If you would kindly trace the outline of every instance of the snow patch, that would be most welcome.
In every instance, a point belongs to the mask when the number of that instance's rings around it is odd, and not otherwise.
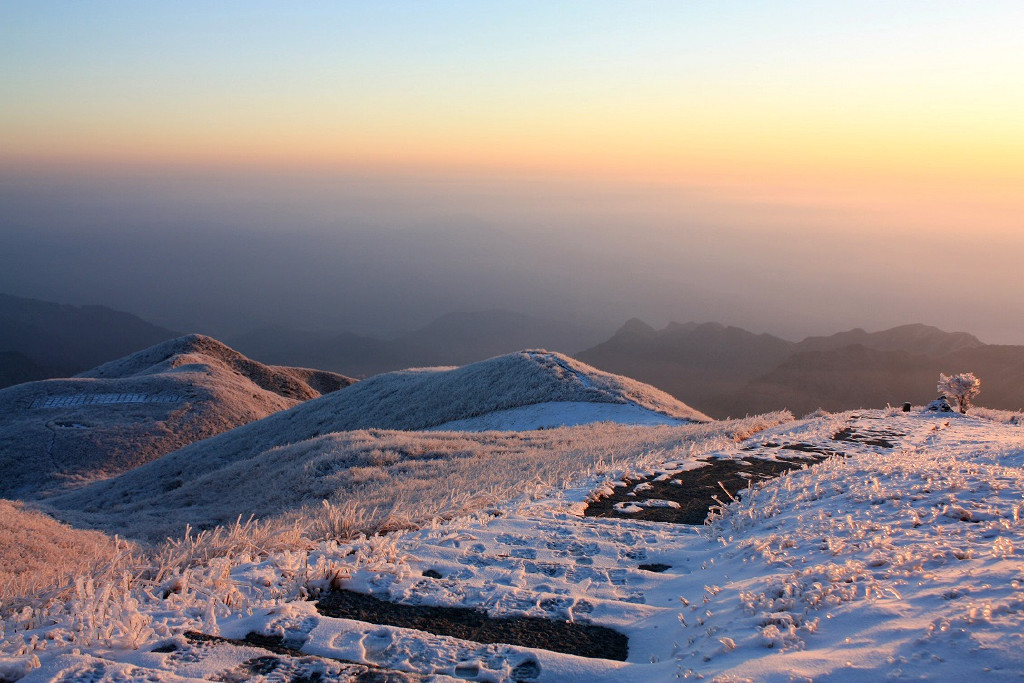
[[[648,500],[639,500],[616,503],[613,507],[616,511],[625,514],[636,514],[646,508],[670,508],[677,509],[682,506],[677,502],[661,499],[650,499]]]

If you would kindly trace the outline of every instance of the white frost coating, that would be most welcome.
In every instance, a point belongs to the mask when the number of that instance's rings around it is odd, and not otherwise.
[[[317,517],[325,502],[344,508],[355,505],[367,519],[382,522],[390,515],[424,519],[451,509],[458,510],[475,499],[514,497],[532,487],[574,479],[606,463],[647,461],[677,453],[685,468],[694,457],[694,447],[711,451],[717,442],[793,419],[787,412],[739,420],[677,426],[637,427],[606,422],[559,429],[518,432],[431,432],[364,430],[327,434],[261,450],[256,447],[234,459],[211,447],[195,458],[193,448],[184,449],[122,475],[46,501],[60,510],[63,519],[88,526],[158,541],[170,536],[177,537],[188,524],[197,529],[232,523],[240,515],[266,519],[288,514]],[[238,447],[231,439],[214,439],[203,443]],[[286,437],[287,432],[266,434],[275,442]]]
[[[187,675],[226,676],[212,664],[185,669],[204,654],[198,647],[169,656],[151,652],[153,645],[187,629],[216,629],[229,638],[253,631],[283,635],[309,655],[344,657],[427,675],[473,674],[472,680],[513,680],[512,668],[535,660],[536,681],[650,682],[683,679],[732,681],[859,680],[1015,680],[1024,669],[1024,429],[961,415],[889,415],[873,413],[838,415],[779,426],[741,443],[720,443],[710,455],[724,458],[798,456],[800,451],[783,446],[839,447],[847,454],[747,490],[703,528],[620,519],[581,518],[577,512],[596,487],[626,474],[612,471],[534,500],[517,499],[491,513],[458,518],[414,531],[257,557],[236,554],[190,572],[187,585],[165,599],[149,586],[136,588],[140,616],[165,633],[148,637],[137,652],[109,646],[100,636],[76,641],[75,614],[54,606],[43,619],[27,613],[8,619],[0,657],[39,656],[43,667],[27,674],[26,683],[92,673],[112,679],[119,675],[165,683]],[[629,659],[624,663],[505,646],[491,646],[317,615],[301,591],[327,585],[333,576],[349,587],[407,603],[479,607],[496,616],[520,614],[615,627],[629,637]],[[830,438],[844,426],[856,433],[888,434],[894,449]],[[651,473],[684,470],[695,458],[675,450],[647,466]]]
[[[541,364],[548,363],[555,365],[561,369],[565,374],[574,378],[585,388],[595,388],[595,382],[583,372],[579,369],[571,366],[566,357],[560,355],[542,351],[526,351],[525,354],[532,359]]]
[[[689,425],[690,420],[674,418],[643,408],[635,404],[621,404],[582,402],[545,402],[504,410],[496,411],[475,417],[448,422],[429,429],[429,431],[521,431],[572,426],[600,422],[610,422],[628,425]]]
[[[677,509],[681,507],[679,503],[674,501],[659,499],[648,499],[650,500],[640,501],[636,503],[644,507],[655,508],[668,508]]]
[[[31,382],[0,389],[0,498],[29,498],[64,490],[123,472],[197,441],[285,409],[352,381],[334,373],[259,364],[210,337],[190,335],[166,341],[72,377]]]

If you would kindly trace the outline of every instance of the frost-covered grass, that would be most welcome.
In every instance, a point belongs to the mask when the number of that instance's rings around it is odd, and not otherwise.
[[[30,589],[14,583],[4,597],[0,628],[7,628],[6,654],[24,654],[41,645],[20,641],[15,635],[52,621],[70,626],[50,631],[50,640],[68,644],[99,643],[123,644],[140,638],[137,613],[145,606],[147,639],[170,634],[173,628],[156,628],[152,611],[169,610],[178,615],[170,623],[204,629],[241,605],[261,605],[274,600],[294,599],[330,584],[355,566],[389,567],[398,534],[365,539],[354,557],[343,541],[477,513],[517,497],[527,500],[596,474],[613,479],[635,473],[663,460],[696,457],[792,419],[786,412],[730,421],[674,427],[641,428],[607,424],[516,434],[365,432],[332,435],[274,452],[267,462],[276,461],[274,472],[258,472],[246,493],[258,507],[260,490],[281,506],[281,501],[264,484],[295,469],[322,480],[326,496],[306,506],[263,520],[236,521],[204,531],[187,530],[164,542],[129,549],[98,533],[67,530],[77,538],[88,538],[95,547],[95,561],[83,562],[51,577],[39,576]],[[241,591],[229,577],[237,567],[261,561],[287,567],[285,586],[278,575],[266,586],[261,579]],[[11,526],[55,528],[59,525],[33,512]],[[97,613],[110,622],[123,621],[107,632],[100,629]],[[135,534],[130,513],[121,532]],[[11,547],[6,558],[32,549]],[[344,494],[331,493],[332,486],[343,486]]]
[[[430,368],[382,374],[357,383],[337,395],[310,405],[306,412],[312,414],[314,407],[330,410],[330,431],[376,428],[411,430],[428,428],[449,422],[533,404],[555,402],[586,402],[636,405],[669,417],[709,422],[708,417],[660,390],[632,379],[604,372],[562,354],[544,351],[522,351],[455,368]]]
[[[323,452],[342,453],[385,437],[358,430],[406,430],[423,429],[510,408],[562,401],[636,407],[647,416],[653,413],[680,421],[707,421],[707,417],[657,389],[629,379],[603,372],[556,353],[524,351],[457,368],[414,370],[379,375],[285,411],[187,446],[115,478],[48,500],[54,508],[93,514],[94,524],[109,528],[106,518],[131,512],[150,517],[140,519],[146,534],[178,534],[186,522],[202,529],[253,513],[259,516],[316,503],[328,496],[317,489],[316,472],[279,472],[272,487],[260,486],[253,481],[254,473],[268,474],[275,467],[266,456],[275,449],[282,449],[275,456],[304,462],[305,454],[319,457]],[[165,511],[194,505],[196,515],[188,520]],[[391,448],[401,450],[404,437],[397,434],[388,437],[396,442]],[[518,437],[503,437],[509,449],[516,450]],[[243,489],[259,486],[259,496]],[[127,518],[113,520],[114,525],[128,524]],[[484,447],[500,457],[501,448]],[[211,493],[223,490],[224,495],[215,500]],[[330,436],[345,431],[349,436]]]
[[[970,415],[997,422],[1004,424],[1017,425],[1024,425],[1024,412],[1020,411],[1014,411],[993,409],[979,406],[973,406],[969,412]]]
[[[28,509],[21,502],[0,500],[0,616],[29,604],[43,604],[60,596],[79,576],[89,576],[95,581],[111,581],[125,568],[137,564],[138,550],[134,544],[93,531],[70,528],[41,513]]]
[[[785,412],[726,422],[645,428],[606,423],[532,432],[415,432],[372,430],[333,433],[274,448],[235,461],[195,460],[187,449],[120,477],[53,500],[62,518],[131,537],[155,540],[180,535],[186,525],[200,529],[221,526],[251,515],[278,523],[301,523],[310,528],[336,527],[370,531],[413,525],[434,517],[453,516],[536,489],[545,490],[599,470],[609,470],[701,446],[707,449],[793,418]],[[349,511],[341,519],[359,519],[359,523],[337,521],[340,509]]]
[[[603,422],[611,422],[633,425],[674,425],[685,424],[690,421],[672,417],[632,404],[620,404],[589,402],[571,402],[562,401],[532,404],[509,409],[496,411],[475,417],[457,420],[429,428],[429,431],[522,431],[553,428]]]
[[[365,508],[331,504],[317,532],[304,534],[314,519],[312,507],[293,519],[220,528],[154,549],[139,566],[106,583],[83,577],[56,599],[37,601],[5,619],[0,656],[16,658],[9,666],[31,668],[40,657],[39,680],[95,661],[81,658],[102,648],[107,666],[145,663],[150,680],[173,680],[172,659],[121,650],[173,639],[186,628],[239,637],[250,631],[296,634],[307,653],[349,658],[423,673],[452,672],[456,662],[489,661],[492,651],[411,631],[323,617],[304,598],[326,588],[341,585],[421,604],[484,606],[496,615],[525,614],[592,621],[620,629],[630,637],[629,661],[619,664],[533,650],[542,680],[650,681],[680,678],[752,681],[1016,678],[1024,669],[1024,433],[1016,426],[968,415],[868,411],[793,422],[783,416],[681,428],[591,427],[598,445],[619,439],[623,449],[616,460],[579,462],[571,486],[557,466],[539,480],[521,483],[518,497],[493,503],[480,499],[458,510],[466,515],[380,536],[316,541],[313,534],[350,533],[366,522]],[[717,511],[702,530],[624,520],[581,519],[578,511],[597,487],[634,473],[688,469],[696,456],[767,457],[786,455],[784,445],[837,446],[847,454],[754,486]],[[440,460],[473,463],[471,455],[458,455],[457,442],[474,434],[420,434],[450,452]],[[888,434],[896,448],[831,438],[840,428],[863,434]],[[574,428],[520,436],[555,437],[547,444],[577,445]],[[394,460],[391,483],[417,477]],[[669,569],[659,574],[639,570],[638,562],[664,563]],[[394,441],[415,461],[417,441]],[[514,652],[495,664],[494,672],[518,662]],[[82,649],[61,665],[55,655]],[[388,457],[363,447],[358,457]],[[426,579],[426,568],[440,570],[442,579]],[[498,434],[480,434],[496,449]]]
[[[81,373],[76,377],[96,379],[122,379],[172,373],[185,373],[221,371],[243,377],[262,390],[298,401],[308,400],[351,384],[353,379],[332,372],[310,369],[266,365],[250,359],[213,338],[198,334],[190,334],[161,343]]]
[[[993,431],[976,418],[951,416],[891,418],[889,424],[925,424],[903,449],[887,453],[860,453],[850,458],[833,458],[809,470],[795,472],[743,492],[739,502],[719,510],[704,533],[722,545],[713,572],[729,574],[730,580],[708,578],[712,587],[701,596],[684,595],[698,609],[683,611],[690,624],[683,670],[728,672],[742,676],[758,672],[772,652],[791,652],[790,663],[812,679],[837,666],[835,661],[821,660],[823,650],[840,644],[843,659],[867,676],[956,678],[966,665],[1005,675],[1024,672],[1024,656],[1018,646],[1024,621],[1024,527],[1020,524],[1024,501],[1024,434],[1003,430]],[[703,657],[724,660],[712,667]]]

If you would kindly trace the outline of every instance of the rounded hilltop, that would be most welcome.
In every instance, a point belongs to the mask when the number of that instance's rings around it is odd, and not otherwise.
[[[262,418],[350,384],[353,380],[338,374],[300,368],[269,366],[253,361],[213,338],[193,334],[171,339],[68,378],[30,382],[0,390],[0,468],[6,475],[0,483],[0,496],[26,498],[53,493],[120,474],[190,444]]]

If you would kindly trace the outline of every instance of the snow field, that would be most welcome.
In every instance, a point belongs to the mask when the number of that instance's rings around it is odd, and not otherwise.
[[[975,675],[1017,678],[1024,672],[1024,591],[1024,568],[1018,554],[1024,535],[1019,520],[1024,494],[1024,432],[958,416],[889,417],[883,424],[907,435],[895,450],[861,449],[850,459],[832,459],[808,471],[793,473],[748,493],[710,522],[705,535],[723,544],[707,589],[683,594],[689,600],[687,636],[678,658],[688,671],[749,677],[758,680],[785,680],[785,666],[810,679],[848,680],[909,677],[959,681]]]
[[[1020,514],[1024,499],[1024,430],[967,416],[842,414],[772,427],[741,443],[717,439],[713,449],[696,448],[659,452],[570,484],[479,509],[478,513],[391,534],[266,553],[237,543],[235,551],[138,573],[118,589],[77,584],[72,599],[4,616],[4,666],[33,668],[24,681],[48,680],[81,667],[112,678],[127,667],[155,682],[225,672],[237,659],[185,644],[179,634],[188,629],[238,638],[252,631],[278,635],[305,653],[466,680],[651,681],[684,678],[731,681],[930,679],[1017,678],[1024,669],[1024,573]],[[493,616],[520,614],[591,622],[619,629],[631,639],[628,662],[614,662],[509,646],[489,646],[392,627],[324,617],[303,597],[335,585],[411,603],[486,607]],[[719,509],[705,527],[685,527],[627,520],[580,517],[588,498],[624,477],[693,469],[696,457],[801,457],[786,445],[840,449],[848,454],[761,484]],[[853,435],[890,435],[894,448],[831,438],[845,426]],[[118,624],[109,634],[97,625],[96,614],[116,614]],[[155,643],[179,642],[178,654],[149,653]],[[651,562],[670,566],[656,574],[638,567]]]

